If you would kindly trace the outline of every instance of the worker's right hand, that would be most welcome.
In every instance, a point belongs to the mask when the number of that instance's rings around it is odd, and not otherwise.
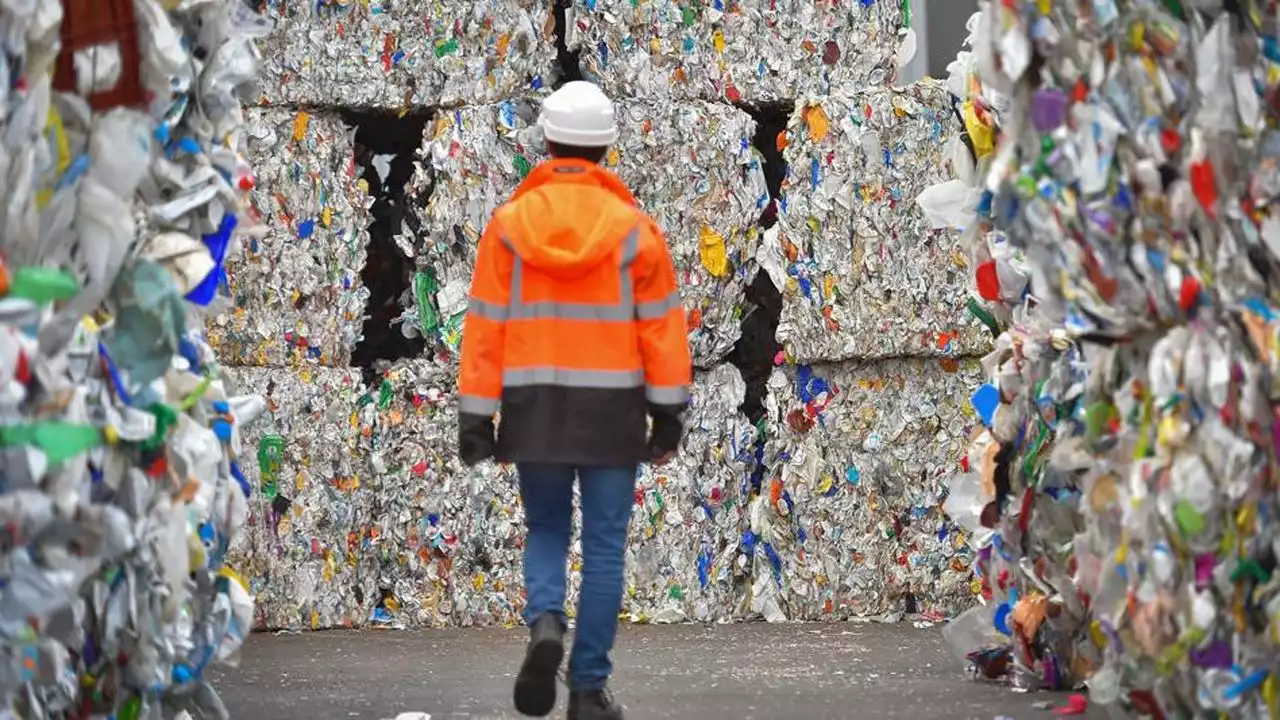
[[[464,414],[459,414],[459,455],[465,465],[471,467],[493,456],[495,449],[495,429],[491,418],[483,418],[476,416]]]

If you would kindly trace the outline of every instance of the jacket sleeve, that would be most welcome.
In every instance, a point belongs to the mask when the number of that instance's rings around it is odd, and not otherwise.
[[[648,228],[633,266],[633,283],[635,291],[637,332],[644,368],[646,397],[654,425],[650,445],[655,457],[677,450],[683,431],[681,415],[688,401],[692,376],[692,361],[688,343],[685,313],[680,297],[674,267],[661,230],[649,220]]]
[[[513,260],[510,249],[503,243],[497,221],[491,220],[479,243],[462,339],[459,378],[459,433],[460,453],[464,462],[470,465],[480,462],[493,454],[494,446],[493,417],[498,409],[501,396],[505,332]]]

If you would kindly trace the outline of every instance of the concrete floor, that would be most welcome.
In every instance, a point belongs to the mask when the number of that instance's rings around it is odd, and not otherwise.
[[[946,651],[938,628],[918,629],[909,624],[889,625],[870,624],[782,625],[752,624],[725,626],[624,626],[615,653],[615,693],[627,709],[628,720],[690,717],[698,720],[831,719],[1050,719],[1051,713],[1034,705],[1065,700],[1064,696],[1044,694],[1028,695],[970,681],[959,663]],[[456,718],[501,719],[518,717],[511,708],[511,685],[526,635],[523,630],[472,629],[432,631],[371,630],[252,636],[247,644],[240,668],[220,672],[214,679],[236,720],[394,719],[399,713],[422,712],[437,720]],[[563,688],[560,707],[552,717],[563,717]]]

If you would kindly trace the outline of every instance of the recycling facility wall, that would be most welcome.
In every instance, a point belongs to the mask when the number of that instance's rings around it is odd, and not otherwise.
[[[359,625],[458,626],[516,624],[521,606],[521,510],[511,469],[490,464],[467,470],[458,458],[455,434],[455,371],[475,243],[490,214],[543,156],[536,104],[561,81],[586,77],[615,97],[622,136],[607,160],[667,233],[688,317],[696,370],[686,438],[670,466],[641,469],[628,551],[626,615],[637,622],[842,619],[855,616],[950,615],[972,604],[971,550],[940,509],[976,421],[966,400],[990,338],[966,313],[966,265],[954,232],[930,228],[913,201],[923,189],[952,177],[940,150],[960,129],[946,89],[932,81],[891,87],[910,15],[898,1],[815,3],[748,0],[709,3],[505,0],[426,7],[424,3],[266,4],[278,27],[263,44],[265,66],[260,106],[252,109],[246,150],[259,171],[253,197],[261,228],[227,267],[237,307],[209,322],[209,338],[241,387],[267,396],[268,416],[246,431],[258,452],[245,471],[255,487],[249,533],[234,554],[257,599],[257,627],[313,629]]]

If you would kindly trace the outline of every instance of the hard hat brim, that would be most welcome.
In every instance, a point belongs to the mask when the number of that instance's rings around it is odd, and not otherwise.
[[[606,147],[611,145],[617,140],[618,132],[616,124],[607,129],[595,130],[588,130],[580,128],[567,128],[559,127],[544,116],[539,118],[539,122],[546,140],[566,145],[581,147]]]

